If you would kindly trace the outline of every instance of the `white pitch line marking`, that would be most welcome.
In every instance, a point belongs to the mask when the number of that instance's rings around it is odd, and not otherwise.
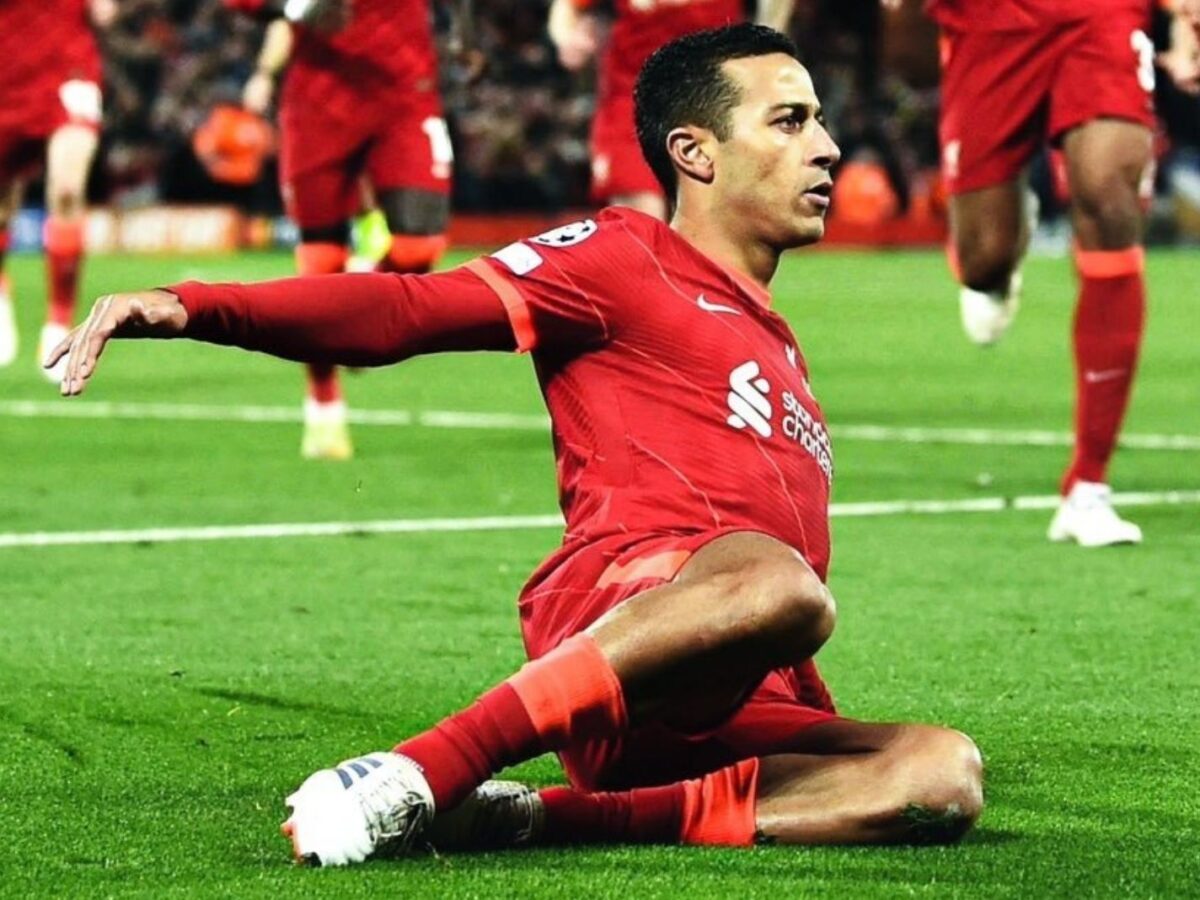
[[[300,407],[85,401],[57,401],[0,400],[0,416],[27,418],[77,418],[149,420],[217,421],[256,423],[299,423],[304,418]],[[1014,430],[946,427],[942,428],[846,424],[830,426],[836,439],[891,443],[1058,447],[1074,445],[1071,433],[1045,430]],[[450,429],[549,430],[549,420],[545,414],[532,414],[434,410],[429,411],[353,409],[347,411],[350,424],[362,426],[419,426]],[[1131,449],[1179,451],[1200,451],[1200,435],[1174,434],[1126,434],[1121,437],[1120,446]]]
[[[411,533],[464,532],[561,528],[564,520],[557,514],[541,515],[382,520],[161,528],[60,532],[0,533],[0,548],[197,541]],[[1031,495],[1008,498],[990,497],[949,500],[904,500],[831,504],[830,513],[832,517],[870,517],[904,515],[934,515],[1054,509],[1062,499],[1057,495]],[[1200,504],[1200,490],[1115,493],[1112,498],[1115,505],[1134,506]]]

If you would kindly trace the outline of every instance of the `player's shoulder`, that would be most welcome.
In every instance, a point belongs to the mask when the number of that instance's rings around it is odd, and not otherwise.
[[[630,209],[611,207],[603,210],[594,216],[567,223],[513,243],[492,254],[492,258],[518,276],[524,276],[541,267],[579,274],[593,274],[598,277],[611,276],[615,266],[627,265],[639,259],[652,260],[662,240],[662,233],[668,230],[665,224],[654,218]]]

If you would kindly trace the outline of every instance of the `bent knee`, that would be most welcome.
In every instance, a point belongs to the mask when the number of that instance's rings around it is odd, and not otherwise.
[[[826,642],[832,634],[836,623],[836,605],[831,593],[825,585],[805,563],[797,561],[779,561],[763,565],[751,574],[762,597],[759,628],[783,649],[804,644],[800,658],[805,658]]]
[[[910,764],[904,767],[905,775],[893,809],[899,839],[911,843],[953,843],[967,833],[981,815],[984,803],[982,757],[975,743],[966,735],[951,729],[922,726],[916,730],[916,744]]]

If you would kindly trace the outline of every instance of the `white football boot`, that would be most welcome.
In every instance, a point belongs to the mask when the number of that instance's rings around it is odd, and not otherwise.
[[[348,428],[346,404],[341,400],[330,403],[319,403],[308,396],[304,404],[304,427],[302,439],[301,454],[304,459],[342,461],[352,459],[354,451]]]
[[[1011,275],[1007,291],[1001,292],[989,292],[977,291],[964,286],[960,288],[960,311],[963,328],[971,341],[982,346],[992,345],[1002,337],[1011,325],[1019,309],[1022,284],[1022,276],[1019,270]]]
[[[437,851],[466,851],[502,849],[528,845],[539,840],[544,828],[544,805],[535,790],[517,782],[490,780],[478,787],[465,801],[449,811],[436,816],[421,839]]]
[[[296,861],[312,865],[336,866],[362,862],[372,857],[401,855],[411,850],[434,816],[435,806],[432,792],[419,766],[410,758],[391,752],[377,752],[342,762],[335,768],[320,770],[309,777],[285,802],[292,810],[282,827],[283,833],[291,839]]]
[[[1047,533],[1048,539],[1055,542],[1074,541],[1084,547],[1098,547],[1122,544],[1139,544],[1142,540],[1142,532],[1139,526],[1121,518],[1113,508],[1110,487],[1106,484],[1078,481],[1063,500],[1054,516]]]
[[[48,322],[43,327],[40,334],[37,359],[38,369],[46,379],[56,385],[60,384],[66,371],[67,357],[65,356],[51,368],[47,369],[42,364],[51,351],[68,335],[70,330],[65,326]]]

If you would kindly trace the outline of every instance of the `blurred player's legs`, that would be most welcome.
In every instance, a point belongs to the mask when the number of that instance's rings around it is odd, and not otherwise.
[[[379,271],[418,274],[430,271],[446,248],[453,152],[439,97],[434,91],[413,91],[408,103],[374,139],[366,160],[366,168],[391,234],[391,242],[378,267]]]
[[[38,362],[63,339],[73,323],[84,248],[85,191],[88,176],[98,143],[97,132],[92,125],[71,123],[56,130],[50,138],[47,149],[46,182],[46,202],[48,213],[43,232],[48,282],[48,304],[47,319],[40,336]],[[48,379],[56,383],[62,379],[62,365],[43,371]]]
[[[542,594],[564,604],[547,612],[550,628],[577,609],[601,617],[538,657],[462,711],[394,748],[423,774],[423,785],[406,784],[388,797],[381,811],[367,811],[368,833],[387,832],[387,822],[411,823],[461,804],[496,771],[549,751],[561,752],[575,785],[600,776],[582,773],[581,760],[605,758],[607,767],[648,737],[679,774],[696,761],[678,749],[680,739],[702,744],[706,734],[738,719],[732,750],[721,739],[705,751],[734,754],[693,780],[633,800],[590,803],[570,794],[561,801],[563,820],[575,820],[577,833],[594,840],[611,810],[617,821],[608,834],[626,829],[635,803],[660,823],[649,831],[652,840],[747,844],[761,826],[770,838],[801,843],[899,840],[906,836],[950,840],[968,829],[982,806],[978,752],[966,737],[943,729],[853,724],[798,702],[753,701],[763,679],[805,667],[833,630],[835,606],[825,587],[794,550],[765,535],[733,532],[697,536],[690,546],[655,547],[593,583],[599,592],[636,569],[635,593],[604,612],[600,606],[576,604],[571,591]],[[321,808],[315,804],[288,820],[293,842],[323,832]],[[527,593],[522,608],[527,646],[536,647],[530,604],[542,601]],[[938,834],[911,830],[914,819],[938,822]],[[331,838],[325,850],[333,858],[344,858],[347,848]],[[787,748],[792,756],[759,762]],[[401,781],[381,772],[376,782]],[[402,839],[410,844],[415,836],[406,827]]]
[[[940,127],[944,171],[952,195],[953,264],[964,286],[961,297],[964,324],[973,340],[989,344],[1001,335],[1015,313],[1020,287],[1018,268],[1028,238],[1022,206],[1021,170],[1045,138],[1060,144],[1066,159],[1080,288],[1073,335],[1076,370],[1076,451],[1061,483],[1064,500],[1050,527],[1049,537],[1094,546],[1141,541],[1140,530],[1113,511],[1105,474],[1128,402],[1141,337],[1145,304],[1139,192],[1150,166],[1150,93],[1153,88],[1153,48],[1137,12],[1093,17],[1028,31],[948,33],[943,42],[943,109]]]
[[[1021,281],[1019,266],[1028,242],[1028,230],[1023,205],[1023,186],[1020,180],[1014,180],[953,196],[950,203],[952,237],[948,249],[950,266],[960,285],[960,313],[964,330],[972,342],[987,346],[999,340],[1011,324],[1019,308]]]

